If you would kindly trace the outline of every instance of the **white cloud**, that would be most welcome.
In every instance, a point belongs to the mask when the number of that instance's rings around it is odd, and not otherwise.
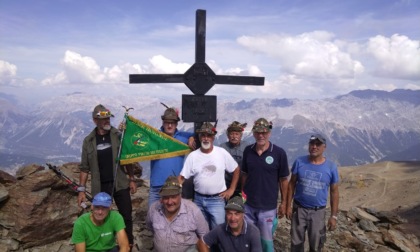
[[[80,84],[101,84],[127,82],[129,74],[142,73],[150,72],[149,67],[136,64],[124,63],[120,65],[115,65],[111,67],[104,67],[103,69],[97,64],[95,59],[87,56],[83,56],[78,53],[70,51],[66,51],[62,63],[63,71],[62,71],[51,77],[46,78],[42,81],[42,85]],[[159,68],[159,64],[157,64],[157,68]]]
[[[237,67],[227,69],[224,71],[221,69],[220,68],[218,74],[223,75],[243,76],[262,76],[264,75],[262,71],[258,68],[258,66],[253,65],[249,65],[248,64],[247,69],[244,69]]]
[[[41,81],[41,85],[43,86],[52,85],[60,84],[64,84],[68,82],[67,80],[67,76],[66,76],[65,72],[60,72],[54,76],[45,78],[45,79]]]
[[[295,76],[297,75],[283,75],[278,78],[274,80],[265,79],[264,86],[247,86],[244,88],[246,92],[251,93],[255,93],[257,97],[259,94],[263,94],[266,96],[274,98],[279,97],[283,98],[286,97],[291,97],[290,94],[291,91],[294,90],[293,92],[297,91],[302,90],[301,85],[302,87],[303,81]]]
[[[0,84],[3,85],[8,85],[12,84],[13,81],[16,76],[17,72],[17,66],[8,62],[1,60],[0,61]]]
[[[377,76],[403,79],[420,80],[420,40],[411,40],[407,37],[398,34],[394,34],[389,38],[379,35],[369,39],[367,46],[367,50],[369,54],[373,55],[377,65],[374,71]]]
[[[353,78],[364,71],[364,67],[359,61],[352,59],[351,55],[346,52],[340,50],[340,47],[333,42],[334,34],[324,31],[313,31],[315,32],[305,33],[296,36],[282,35],[268,35],[256,37],[247,36],[243,36],[237,39],[238,43],[248,48],[253,51],[263,53],[271,57],[277,58],[281,65],[281,69],[289,74],[293,74],[305,78]]]
[[[186,72],[190,67],[191,65],[187,63],[175,63],[173,62],[169,59],[161,55],[155,55],[157,56],[153,56],[150,60],[151,65],[151,70],[153,73],[174,74],[182,74]]]
[[[405,89],[420,90],[420,85],[416,84],[418,85],[411,83],[409,83],[403,86],[404,90]]]
[[[121,82],[128,83],[129,75],[130,74],[140,74],[147,73],[148,71],[148,67],[142,66],[138,65],[140,64],[135,64],[125,63],[123,64],[118,66],[116,65],[112,67],[108,68],[109,67],[105,67],[103,71],[104,75],[105,75],[104,82],[116,83]]]
[[[102,74],[99,66],[93,58],[85,56],[84,57],[77,53],[70,51],[66,51],[64,58],[62,62],[67,78],[71,82],[82,82],[95,83],[99,83],[106,77]]]
[[[248,65],[248,75],[253,76],[263,76],[264,74],[258,66],[254,65]]]
[[[105,76],[101,71],[99,66],[93,58],[81,55],[75,52],[67,50],[64,55],[64,57],[61,62],[64,70],[55,75],[56,76],[46,78],[42,82],[43,86],[44,85],[71,84],[100,83],[104,80]]]

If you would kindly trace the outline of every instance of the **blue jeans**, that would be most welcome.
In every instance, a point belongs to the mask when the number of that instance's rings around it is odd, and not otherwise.
[[[211,230],[218,225],[221,224],[225,223],[225,200],[221,197],[220,196],[210,197],[201,196],[196,193],[195,192],[194,199],[194,203],[199,207],[203,214],[206,220],[209,225],[210,230]]]
[[[151,205],[155,202],[160,200],[160,196],[159,193],[162,187],[163,186],[150,186],[149,192],[148,203],[148,209],[149,209]]]

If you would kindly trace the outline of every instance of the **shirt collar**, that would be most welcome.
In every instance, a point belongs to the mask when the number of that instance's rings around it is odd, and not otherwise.
[[[269,148],[265,151],[273,152],[273,146],[274,146],[271,142],[270,140],[269,142]],[[252,148],[255,152],[256,150],[256,143],[254,143],[253,145],[252,143],[251,150]]]

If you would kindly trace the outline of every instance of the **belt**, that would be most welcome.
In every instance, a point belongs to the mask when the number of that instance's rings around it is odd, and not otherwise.
[[[206,197],[209,198],[214,197],[218,197],[220,193],[215,194],[211,195],[204,194],[198,193],[196,190],[195,192],[196,194],[202,197]]]
[[[309,210],[316,210],[314,211],[320,210],[326,208],[326,206],[322,206],[310,207],[305,207],[301,205],[298,201],[294,201],[294,202],[298,207],[303,208]]]

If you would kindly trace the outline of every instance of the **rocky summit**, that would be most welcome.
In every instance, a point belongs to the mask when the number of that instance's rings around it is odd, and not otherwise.
[[[72,190],[67,183],[47,167],[36,165],[28,165],[19,169],[14,177],[0,170],[0,252],[13,251],[38,252],[43,251],[73,251],[73,247],[70,243],[73,223],[80,214],[87,210],[77,206],[77,193]],[[405,205],[394,206],[396,209],[385,211],[365,205],[368,200],[362,202],[353,200],[359,197],[357,190],[360,189],[361,196],[366,196],[366,189],[375,184],[371,181],[376,179],[371,176],[368,180],[360,182],[353,172],[346,171],[340,174],[343,182],[340,186],[340,202],[355,202],[354,205],[344,204],[345,208],[340,208],[338,219],[338,226],[336,230],[328,233],[324,251],[420,251],[419,243],[419,221],[418,217],[420,201],[418,194],[408,200],[417,199],[415,206],[408,209],[403,209]],[[140,178],[140,172],[136,172],[138,188],[136,193],[132,195],[135,245],[132,251],[153,251],[152,233],[145,228],[145,218],[147,210],[148,181]],[[276,251],[290,251],[290,221],[283,218],[279,223],[275,237],[275,243]],[[67,176],[77,182],[79,177],[77,163],[68,163],[58,168]],[[415,188],[419,186],[418,182],[409,186]],[[412,173],[412,179],[416,179],[417,173]],[[350,180],[354,186],[349,188]]]

